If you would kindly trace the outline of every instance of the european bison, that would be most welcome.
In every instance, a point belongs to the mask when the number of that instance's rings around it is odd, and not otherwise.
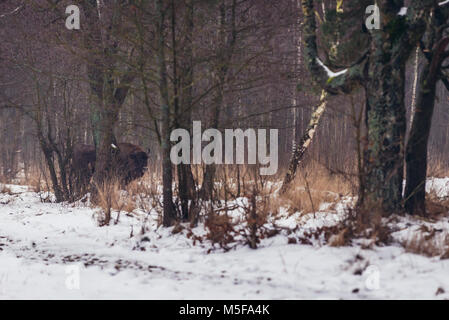
[[[113,150],[113,166],[112,170],[123,185],[129,184],[130,182],[143,176],[147,168],[148,156],[139,146],[129,143],[118,143],[117,148]],[[96,154],[94,145],[78,144],[74,146],[73,153],[73,161],[72,163],[75,181],[76,185],[82,188],[87,186],[95,171]]]

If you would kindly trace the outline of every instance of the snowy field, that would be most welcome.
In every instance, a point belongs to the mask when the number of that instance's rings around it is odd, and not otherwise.
[[[142,216],[122,214],[117,225],[98,227],[94,209],[81,205],[69,205],[42,203],[39,195],[21,186],[9,186],[11,194],[0,194],[0,299],[449,299],[449,260],[407,253],[399,243],[388,246],[364,249],[360,243],[349,247],[332,247],[325,245],[288,244],[288,235],[282,234],[262,241],[257,251],[241,245],[227,253],[220,250],[209,251],[211,245],[195,243],[182,232],[173,235],[169,229],[157,228],[154,221],[150,221],[150,231],[141,236]],[[433,222],[399,218],[399,230],[393,235],[398,239],[410,237],[425,225],[437,229],[443,236],[447,236],[449,228],[448,218]],[[284,224],[299,223],[305,229],[318,225],[338,223],[341,209],[328,213],[323,206],[320,213],[300,219],[294,215],[285,219]],[[449,196],[449,179],[434,179],[428,182],[428,189],[443,197]],[[198,234],[205,233],[201,225],[192,231]]]

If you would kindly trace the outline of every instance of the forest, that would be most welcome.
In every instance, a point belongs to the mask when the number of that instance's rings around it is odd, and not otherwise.
[[[435,0],[0,0],[0,299],[96,299],[115,299],[123,294],[139,299],[349,299],[449,299],[449,210],[449,1]],[[39,293],[34,288],[50,283]]]

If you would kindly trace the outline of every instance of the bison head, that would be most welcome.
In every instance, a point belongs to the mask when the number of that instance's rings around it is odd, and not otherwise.
[[[130,154],[129,155],[129,166],[128,168],[131,181],[132,180],[140,178],[144,175],[147,169],[148,161],[148,154],[143,151],[136,151]]]
[[[139,147],[135,145],[127,143],[119,143],[118,146],[119,151],[117,159],[116,158],[117,163],[118,175],[123,179],[126,184],[134,180],[142,177],[145,173],[147,169],[148,161],[148,154]]]

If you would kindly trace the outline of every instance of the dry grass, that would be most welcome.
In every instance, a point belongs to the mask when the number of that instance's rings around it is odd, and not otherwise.
[[[328,240],[328,245],[332,247],[340,247],[348,245],[348,236],[349,230],[348,228],[344,228],[337,233],[332,235]]]
[[[48,183],[47,182],[40,170],[32,170],[28,176],[28,181],[27,181],[21,184],[25,184],[29,185],[34,192],[39,193],[43,191],[49,191]]]
[[[112,218],[112,212],[116,210],[117,214],[115,221],[115,224],[117,224],[119,220],[120,212],[124,211],[127,209],[132,211],[136,208],[132,198],[125,192],[121,188],[119,180],[113,180],[111,181],[107,181],[102,184],[97,186],[97,194],[95,198],[94,204],[100,207],[101,211],[97,218],[100,226],[109,225]]]
[[[13,194],[12,190],[7,186],[4,184],[0,184],[0,194],[4,194],[11,195]]]
[[[351,182],[340,175],[332,174],[325,168],[318,165],[314,165],[306,168],[299,172],[295,180],[288,191],[281,198],[281,204],[287,205],[292,213],[296,212],[309,213],[318,211],[321,204],[326,203],[333,203],[345,196],[353,195],[354,190],[354,186]]]
[[[434,257],[439,256],[443,259],[449,259],[449,234],[443,230],[435,229],[435,228],[423,225],[420,229],[418,233],[414,235],[414,237],[402,243],[407,252],[423,255],[429,257]],[[426,217],[422,218],[425,221],[433,222],[437,221],[443,217],[446,217],[449,211],[449,199],[444,199],[438,198],[435,194],[431,193],[427,194],[426,205]]]
[[[148,171],[141,179],[134,181],[127,186],[125,190],[128,198],[132,199],[124,210],[130,214],[137,209],[138,209],[146,214],[142,222],[141,233],[143,235],[147,231],[147,221],[148,221],[150,212],[157,212],[157,222],[158,226],[162,225],[163,217],[163,207],[160,187],[162,182],[159,176],[152,171]],[[129,212],[126,208],[130,209],[133,208],[135,209]]]
[[[429,177],[442,178],[449,177],[449,169],[448,165],[444,163],[441,159],[435,159],[437,160],[433,160],[429,161],[427,173],[428,178]]]
[[[449,212],[449,199],[439,199],[430,195],[429,195],[427,199],[426,200],[426,217],[433,219],[438,219],[443,216],[447,216]]]
[[[31,190],[37,193],[46,192],[52,191],[50,187],[50,184],[48,179],[49,175],[46,168],[41,168],[37,166],[33,166],[27,170],[26,175],[22,175],[18,177],[9,183],[25,186],[30,186]]]
[[[449,233],[444,236],[438,234],[443,231],[423,226],[421,232],[409,240],[403,242],[402,244],[406,251],[412,253],[422,255],[429,257],[439,257],[442,259],[449,259]]]
[[[446,216],[449,212],[449,198],[442,198],[437,195],[436,190],[432,190],[431,192],[426,193],[426,217],[432,219],[438,219],[443,216]]]

